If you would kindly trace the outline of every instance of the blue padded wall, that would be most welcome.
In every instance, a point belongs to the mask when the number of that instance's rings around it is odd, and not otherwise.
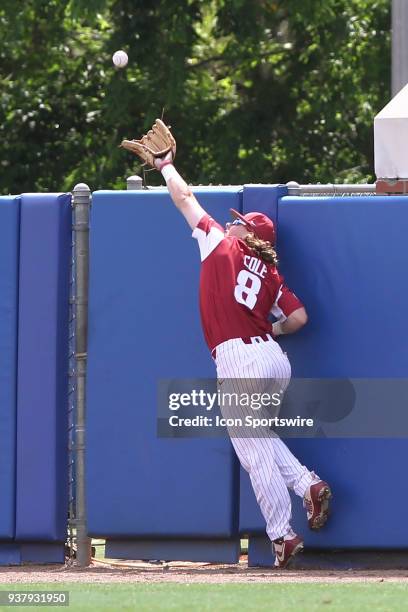
[[[317,198],[283,197],[278,207],[279,223],[278,248],[282,269],[308,307],[309,323],[297,336],[283,340],[289,345],[294,365],[294,377],[406,377],[408,372],[408,343],[404,340],[408,335],[408,285],[406,281],[406,268],[408,261],[405,250],[405,240],[408,217],[407,200],[403,197],[368,197]]]
[[[17,431],[17,483],[16,538],[20,540],[55,541],[64,541],[66,537],[67,499],[67,426],[68,347],[69,281],[71,245],[71,196],[67,194],[24,194],[21,203],[21,221],[18,370]]]
[[[215,377],[215,369],[202,335],[198,307],[199,257],[198,247],[184,219],[174,207],[166,190],[123,192],[95,192],[91,213],[90,315],[87,395],[87,486],[88,530],[92,536],[102,535],[114,538],[153,537],[228,538],[237,532],[237,463],[229,439],[166,439],[156,437],[157,389],[159,379]],[[229,219],[229,207],[241,209],[241,187],[223,188],[198,188],[195,193],[208,212],[223,223]]]
[[[18,282],[19,231],[20,197],[0,197],[0,408],[0,493],[1,499],[0,522],[0,540],[10,539],[14,537],[15,525],[15,489],[16,403],[17,340]]]
[[[283,197],[278,204],[278,254],[286,281],[305,303],[309,316],[309,324],[299,333],[282,339],[281,343],[291,359],[294,377],[364,377],[391,378],[406,377],[408,370],[407,320],[408,302],[408,287],[406,271],[408,260],[405,249],[408,220],[407,200],[403,197],[302,198],[298,197]],[[289,440],[288,445],[302,462],[331,482],[334,491],[333,514],[331,521],[322,533],[312,534],[308,531],[300,499],[294,499],[294,525],[305,537],[306,544],[314,547],[401,548],[408,547],[408,531],[405,526],[405,507],[408,502],[408,495],[403,486],[406,460],[408,456],[408,441],[404,439],[317,439]],[[246,474],[241,474],[240,528],[242,532],[264,533],[264,523],[257,506]],[[393,520],[384,520],[388,508],[380,483],[385,483],[387,490],[400,490],[399,503],[393,507]],[[370,420],[370,405],[361,417]],[[244,211],[255,210],[247,206],[244,193]]]
[[[278,228],[277,222],[278,214],[278,204],[281,198],[287,195],[288,191],[287,186],[278,184],[274,185],[253,184],[249,184],[243,186],[243,213],[251,212],[253,211],[260,212],[267,215],[274,221],[276,229]]]

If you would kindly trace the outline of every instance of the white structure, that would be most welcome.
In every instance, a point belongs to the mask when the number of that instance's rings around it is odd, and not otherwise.
[[[378,113],[374,120],[374,147],[375,171],[377,178],[395,179],[399,178],[408,179],[408,84]]]

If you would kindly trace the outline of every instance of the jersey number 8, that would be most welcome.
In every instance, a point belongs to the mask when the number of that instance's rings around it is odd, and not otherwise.
[[[246,305],[251,311],[255,307],[258,294],[261,288],[261,281],[258,276],[246,270],[241,270],[237,277],[237,283],[235,287],[234,294],[235,299],[240,303]],[[249,287],[247,284],[249,280],[250,282]]]

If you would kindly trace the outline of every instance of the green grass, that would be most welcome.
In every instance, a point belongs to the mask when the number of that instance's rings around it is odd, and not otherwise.
[[[70,595],[70,605],[59,609],[72,611],[91,610],[135,610],[143,612],[170,611],[205,611],[212,612],[246,610],[250,612],[261,610],[273,610],[273,612],[311,612],[315,611],[380,612],[400,611],[405,609],[408,595],[408,583],[350,583],[346,584],[274,583],[268,584],[178,584],[174,583],[148,584],[133,583],[121,584],[64,584],[60,583],[17,585],[2,584],[0,590],[67,590]],[[1,607],[1,609],[20,610],[34,609],[30,607]],[[57,610],[57,607],[41,607],[36,610]]]

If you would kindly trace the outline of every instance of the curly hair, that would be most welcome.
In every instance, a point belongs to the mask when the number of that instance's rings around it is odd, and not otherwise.
[[[277,254],[271,243],[271,242],[262,240],[253,234],[249,234],[244,238],[244,242],[252,249],[253,249],[260,258],[267,263],[277,266],[278,262]]]

